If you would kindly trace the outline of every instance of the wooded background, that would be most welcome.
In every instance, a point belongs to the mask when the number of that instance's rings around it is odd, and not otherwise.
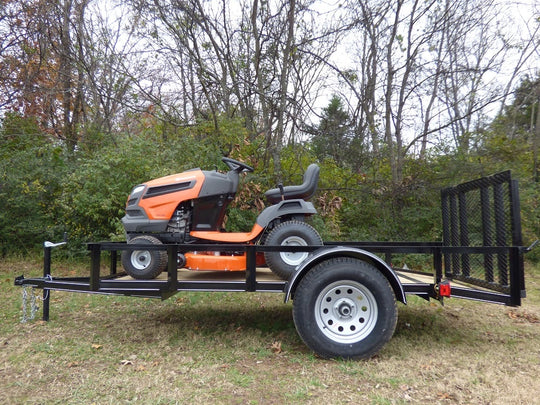
[[[249,230],[263,203],[262,193],[280,181],[287,185],[299,181],[308,164],[317,160],[321,167],[321,180],[314,201],[320,214],[313,222],[327,240],[441,240],[439,189],[508,168],[520,181],[524,239],[528,244],[540,236],[540,71],[540,12],[538,4],[489,0],[463,0],[273,1],[131,0],[121,2],[89,0],[8,0],[0,2],[0,253],[32,252],[46,239],[59,239],[65,231],[71,236],[71,254],[84,249],[84,241],[124,237],[120,222],[128,193],[139,182],[195,167],[212,169],[225,154],[254,166],[257,171],[246,178],[228,216],[227,230]],[[539,252],[527,257],[539,259]]]

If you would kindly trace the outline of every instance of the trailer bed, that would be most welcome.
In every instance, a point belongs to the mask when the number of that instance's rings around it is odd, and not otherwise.
[[[434,272],[428,272],[392,267],[403,288],[404,293],[408,295],[414,294],[426,299],[435,299],[442,300],[443,296],[465,298],[514,306],[520,305],[521,301],[525,294],[522,285],[522,248],[516,247],[482,248],[448,248],[439,243],[381,243],[350,242],[341,244],[329,243],[322,247],[296,247],[295,250],[323,250],[339,246],[352,249],[359,249],[379,254],[387,259],[390,266],[394,254],[428,254],[432,256]],[[168,271],[152,280],[137,280],[123,272],[117,272],[117,264],[119,252],[134,248],[124,243],[103,242],[88,244],[91,254],[90,277],[52,277],[50,267],[50,259],[51,247],[45,248],[44,277],[27,279],[22,276],[16,279],[15,284],[49,290],[147,297],[165,299],[181,291],[196,291],[267,292],[284,293],[288,286],[289,281],[280,279],[266,267],[251,267],[246,271],[197,271],[177,268],[174,260],[170,260]],[[459,251],[463,254],[503,254],[514,259],[509,262],[509,278],[512,283],[506,286],[494,284],[490,286],[476,285],[458,278],[455,279],[444,274],[442,266],[444,254],[454,254]],[[245,245],[241,247],[247,252],[248,262],[255,263],[254,256],[262,251],[281,249],[280,247]],[[189,247],[177,245],[163,245],[168,251],[169,257],[176,257],[180,251]],[[188,248],[220,250],[228,248],[206,245],[192,245]],[[102,265],[102,254],[108,252],[108,266]],[[446,286],[446,293],[441,294],[441,285]],[[158,249],[149,245],[144,249]]]

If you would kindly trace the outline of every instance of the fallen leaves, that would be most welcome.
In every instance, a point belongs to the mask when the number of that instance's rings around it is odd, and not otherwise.
[[[282,345],[280,341],[274,341],[271,346],[270,349],[271,349],[273,353],[278,354],[282,352]]]
[[[132,361],[127,359],[124,359],[120,361],[120,365],[123,367],[127,367],[128,366],[133,367],[134,371],[147,371],[146,366],[145,366],[141,364],[135,365],[136,364]]]
[[[120,360],[119,363],[122,368],[129,368],[136,372],[141,372],[148,371],[149,368],[153,368],[159,366],[160,362],[158,361],[154,361],[149,364],[142,361],[138,359],[137,355],[132,355],[127,358]]]
[[[529,313],[525,311],[523,311],[509,310],[507,314],[510,319],[517,320],[525,321],[531,323],[540,323],[540,318],[534,314]]]
[[[414,393],[414,388],[406,384],[402,384],[400,387],[400,389],[402,392],[402,397],[407,401],[412,401],[413,399],[411,395]]]
[[[437,395],[438,399],[441,400],[446,400],[450,401],[451,400],[455,400],[455,396],[447,392],[439,392]]]

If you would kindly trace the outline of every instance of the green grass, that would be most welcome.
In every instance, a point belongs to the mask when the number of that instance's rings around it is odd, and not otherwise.
[[[21,288],[13,286],[14,275],[40,276],[40,263],[18,259],[0,263],[0,287],[2,306],[0,310],[0,403],[88,404],[130,403],[155,404],[198,403],[267,404],[282,403],[356,403],[379,404],[424,403],[489,403],[493,404],[530,403],[537,401],[540,349],[540,268],[528,268],[526,280],[528,295],[520,309],[456,299],[446,300],[445,306],[410,297],[409,306],[400,305],[397,329],[391,341],[371,360],[358,362],[322,360],[309,351],[298,336],[292,321],[291,304],[284,305],[282,295],[246,293],[182,293],[164,301],[136,298],[53,292],[51,298],[51,320],[47,323],[36,320],[21,325]],[[56,269],[58,274],[84,273],[86,268],[71,264],[63,264]]]

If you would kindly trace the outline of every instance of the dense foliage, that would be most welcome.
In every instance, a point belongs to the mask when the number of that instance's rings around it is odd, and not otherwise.
[[[249,230],[263,205],[263,192],[275,184],[275,176],[271,169],[260,164],[264,150],[246,138],[237,122],[223,122],[222,128],[228,127],[231,131],[217,133],[204,121],[189,127],[169,129],[166,137],[158,122],[123,137],[115,144],[97,145],[70,153],[43,134],[31,118],[9,115],[2,121],[0,149],[0,198],[3,203],[0,219],[2,253],[34,251],[46,239],[59,240],[66,231],[70,238],[71,254],[84,250],[84,242],[105,239],[123,240],[123,232],[120,219],[123,215],[127,195],[133,186],[142,181],[196,167],[210,169],[216,166],[225,171],[220,159],[224,152],[224,144],[231,152],[231,156],[255,166],[257,171],[243,179],[239,193],[229,212],[227,230]],[[283,149],[281,165],[285,184],[300,182],[303,171],[309,163],[317,160],[321,167],[319,189],[313,200],[321,214],[312,220],[326,240],[440,240],[442,236],[439,201],[439,189],[501,170],[511,169],[520,182],[522,216],[525,244],[539,237],[540,186],[531,170],[532,154],[518,134],[513,141],[501,139],[501,128],[506,117],[500,116],[493,125],[494,129],[487,129],[478,135],[478,148],[470,153],[433,151],[431,156],[422,160],[411,158],[405,162],[404,179],[398,184],[392,182],[388,161],[375,157],[357,162],[354,168],[345,162],[339,165],[335,156],[320,156],[321,142],[289,145]],[[348,153],[347,159],[354,162],[354,155]],[[538,253],[533,253],[529,258],[538,258]]]
[[[126,1],[8,0],[0,3],[0,240],[2,253],[34,251],[44,239],[60,239],[65,231],[70,235],[70,254],[82,251],[87,240],[124,238],[120,222],[129,190],[139,182],[196,167],[225,169],[219,158],[227,155],[255,166],[256,172],[246,177],[228,215],[227,230],[249,230],[264,205],[263,192],[279,183],[298,183],[306,167],[316,160],[322,168],[318,194],[313,199],[320,213],[313,221],[325,239],[400,240],[440,240],[439,189],[508,168],[521,180],[524,243],[533,242],[539,235],[540,78],[537,71],[540,30],[537,5],[492,0],[440,2],[374,0],[341,2],[276,0],[270,1]]]

